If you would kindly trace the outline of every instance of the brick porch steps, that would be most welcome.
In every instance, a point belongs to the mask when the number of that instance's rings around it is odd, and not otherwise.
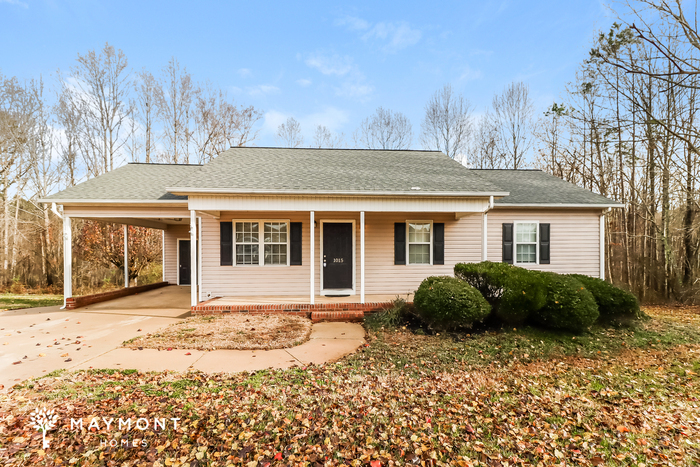
[[[192,307],[191,311],[193,315],[214,315],[232,313],[271,314],[291,314],[308,317],[314,322],[325,321],[361,321],[365,314],[384,310],[393,307],[392,302],[350,303],[290,304],[217,304],[216,298]]]

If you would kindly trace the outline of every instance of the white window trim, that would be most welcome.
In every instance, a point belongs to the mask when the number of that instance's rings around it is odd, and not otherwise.
[[[261,266],[268,267],[286,267],[290,266],[290,219],[232,219],[232,242],[233,246],[232,251],[233,256],[232,261],[233,267],[257,267]],[[287,264],[264,264],[264,223],[287,223]],[[258,264],[237,264],[236,253],[238,244],[236,240],[236,222],[254,222],[258,223],[258,242],[259,250],[258,254],[259,258]],[[241,245],[249,245],[252,243],[241,243]],[[269,244],[283,244],[274,242]]]
[[[539,244],[540,246],[540,236],[539,221],[515,221],[513,224],[513,265],[539,265],[540,259]],[[517,226],[520,224],[536,224],[536,237],[535,241],[536,251],[536,262],[518,262],[517,259]],[[533,243],[527,242],[519,242],[522,244],[531,244]]]
[[[434,235],[433,220],[407,220],[406,223],[406,265],[411,266],[424,266],[433,265],[433,255]],[[409,247],[411,243],[409,240],[409,231],[411,223],[418,224],[430,224],[430,234],[429,255],[430,259],[429,263],[410,263]],[[415,244],[426,244],[422,242],[419,243],[412,242]]]

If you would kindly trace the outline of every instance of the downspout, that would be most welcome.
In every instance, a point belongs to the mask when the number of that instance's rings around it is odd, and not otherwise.
[[[62,215],[58,212],[56,203],[52,203],[51,206],[51,210],[58,218],[63,219],[63,215]]]
[[[488,205],[482,213],[482,244],[481,261],[488,261],[488,223],[487,212],[494,207],[494,196],[490,196]]]

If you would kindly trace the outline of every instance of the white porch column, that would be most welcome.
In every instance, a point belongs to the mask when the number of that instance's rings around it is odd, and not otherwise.
[[[310,211],[310,275],[310,304],[315,304],[315,260],[315,215],[314,211]]]
[[[361,240],[361,278],[360,286],[361,292],[361,304],[365,304],[365,213],[363,210],[360,214]]]
[[[197,282],[198,288],[198,301],[201,302],[203,301],[202,296],[202,236],[203,238],[202,231],[202,218],[198,217],[199,240],[199,244],[197,249],[198,253],[198,259],[197,263],[198,267],[198,278]]]
[[[162,250],[161,248],[162,256],[162,276],[161,280],[164,281],[165,279],[165,269],[166,265],[165,258],[165,230],[162,230]]]
[[[123,227],[124,245],[124,284],[125,288],[129,288],[129,274],[128,251],[128,225],[124,223]]]
[[[190,210],[190,267],[191,277],[190,281],[191,289],[191,306],[196,306],[198,302],[197,297],[197,233],[196,214],[194,210]]]
[[[488,233],[487,214],[485,211],[482,215],[482,244],[481,261],[488,261]]]
[[[600,219],[600,229],[599,227],[600,237],[599,241],[600,243],[600,255],[599,259],[600,263],[599,268],[599,273],[600,279],[605,280],[605,222],[605,214],[601,212]]]
[[[72,297],[72,241],[71,218],[64,215],[63,220],[63,244],[64,266],[64,309],[66,306],[66,299]]]

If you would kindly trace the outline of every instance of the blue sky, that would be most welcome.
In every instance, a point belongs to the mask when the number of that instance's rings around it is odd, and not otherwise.
[[[291,115],[301,122],[306,141],[311,142],[315,126],[322,123],[335,132],[345,132],[347,142],[359,123],[379,106],[405,113],[413,123],[414,147],[421,147],[418,138],[426,100],[443,84],[450,83],[474,104],[476,113],[484,112],[494,94],[513,81],[521,80],[529,84],[538,113],[554,100],[560,100],[567,82],[571,81],[577,68],[587,54],[596,31],[608,29],[615,18],[598,0],[536,1],[389,2],[361,1],[350,4],[327,2],[207,2],[0,0],[0,73],[24,79],[42,77],[53,86],[56,69],[67,71],[78,54],[102,47],[106,41],[125,52],[133,69],[147,68],[156,75],[173,55],[200,81],[207,80],[226,90],[240,104],[253,105],[265,113],[256,145],[276,146],[274,134],[278,124]]]

